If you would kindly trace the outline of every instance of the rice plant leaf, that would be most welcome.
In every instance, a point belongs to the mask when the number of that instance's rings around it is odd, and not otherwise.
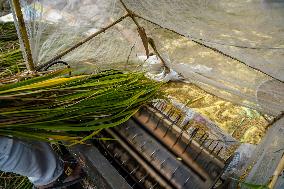
[[[270,188],[266,185],[261,185],[249,183],[243,182],[241,183],[241,187],[244,187],[248,189],[268,189]]]
[[[157,96],[159,89],[162,84],[148,79],[141,73],[124,73],[120,71],[112,70],[103,71],[97,74],[76,76],[72,77],[63,77],[68,70],[64,71],[60,70],[37,78],[30,79],[13,84],[4,85],[0,87],[0,135],[17,137],[25,139],[45,141],[72,141],[71,144],[81,143],[95,136],[97,132],[103,129],[117,126],[126,121],[143,105],[149,102]],[[85,135],[85,131],[91,131],[92,135]]]
[[[99,130],[96,130],[91,134],[85,137],[79,141],[75,141],[75,142],[69,145],[66,145],[70,147],[76,145],[77,144],[81,144],[85,141],[92,138],[100,132],[103,130],[101,129],[97,129]]]
[[[70,73],[68,72],[72,69],[62,69],[64,70],[60,70],[54,71],[51,73],[43,76],[37,77],[30,79],[25,80],[20,82],[9,84],[4,85],[0,86],[0,95],[7,92],[10,89],[12,89],[24,86],[31,85],[31,84],[43,81],[45,81],[52,78],[63,75],[63,74]]]

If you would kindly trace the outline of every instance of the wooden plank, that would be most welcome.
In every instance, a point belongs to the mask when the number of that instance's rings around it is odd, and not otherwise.
[[[265,137],[259,145],[256,150],[251,160],[252,162],[255,161],[255,163],[246,180],[247,183],[261,184],[265,184],[269,181],[275,170],[281,158],[284,151],[284,117],[283,117],[273,124],[268,131]],[[280,176],[276,185],[275,189],[283,188],[284,182],[284,178]]]
[[[117,171],[105,158],[98,150],[97,148],[92,145],[75,145],[69,149],[72,155],[73,155],[84,165],[83,168],[89,177],[99,189],[131,189],[131,188],[124,178],[120,175]]]

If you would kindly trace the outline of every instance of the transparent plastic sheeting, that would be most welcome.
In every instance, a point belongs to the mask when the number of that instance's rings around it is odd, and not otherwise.
[[[251,66],[260,70],[280,80],[284,81],[284,64],[283,60],[284,46],[284,0],[251,0],[247,1],[231,0],[154,0],[150,1],[144,0],[127,0],[127,6],[137,14],[163,27],[167,28],[184,35],[190,38],[204,43],[209,46],[214,47],[246,63]]]
[[[137,19],[140,24],[145,28],[147,35],[153,38],[158,48],[169,67],[183,75],[186,82],[192,82],[211,93],[231,101],[254,108],[268,114],[276,115],[284,110],[284,88],[283,84],[284,76],[284,0],[241,1],[233,0],[224,0],[220,1],[212,0],[179,0],[175,1],[169,0],[124,0],[127,7],[138,15],[149,20]],[[126,12],[118,0],[31,0],[22,2],[24,16],[28,29],[32,50],[33,57],[36,64],[42,64],[48,60],[124,15]],[[136,26],[130,18],[126,18],[120,23],[61,58],[79,71],[90,72],[103,69],[113,68],[151,71],[151,67],[144,64],[140,57],[146,54],[138,34]],[[244,64],[191,41],[191,39],[204,43],[244,62]],[[163,29],[155,24],[171,30]],[[183,37],[175,33],[185,35]],[[255,68],[263,72],[256,71]]]

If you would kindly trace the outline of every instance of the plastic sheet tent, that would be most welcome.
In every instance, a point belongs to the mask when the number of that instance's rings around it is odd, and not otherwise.
[[[211,0],[154,0],[150,1],[142,0],[58,0],[54,1],[42,0],[30,0],[21,2],[31,45],[33,60],[37,66],[43,65],[67,49],[118,20],[119,22],[82,45],[63,56],[61,60],[68,62],[71,66],[82,72],[93,72],[99,70],[113,68],[131,70],[145,70],[154,74],[162,71],[163,67],[154,67],[140,60],[145,56],[145,42],[142,34],[137,31],[137,23],[144,28],[147,37],[151,37],[155,43],[156,50],[168,67],[182,75],[186,82],[192,82],[209,92],[233,102],[247,106],[272,115],[279,115],[284,109],[284,13],[284,0],[254,0],[248,1],[226,0],[219,1]],[[122,3],[134,14],[136,24],[129,15],[123,17],[127,12]],[[154,53],[154,49],[148,48]]]

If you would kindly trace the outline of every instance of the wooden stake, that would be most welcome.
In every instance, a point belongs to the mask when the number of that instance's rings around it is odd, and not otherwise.
[[[32,72],[35,71],[35,67],[34,65],[32,56],[31,51],[30,44],[26,28],[22,13],[20,4],[19,0],[12,0],[13,9],[14,9],[18,21],[19,31],[19,32],[21,36],[23,42],[24,48],[25,53],[27,58],[26,62],[26,66],[28,70]]]

